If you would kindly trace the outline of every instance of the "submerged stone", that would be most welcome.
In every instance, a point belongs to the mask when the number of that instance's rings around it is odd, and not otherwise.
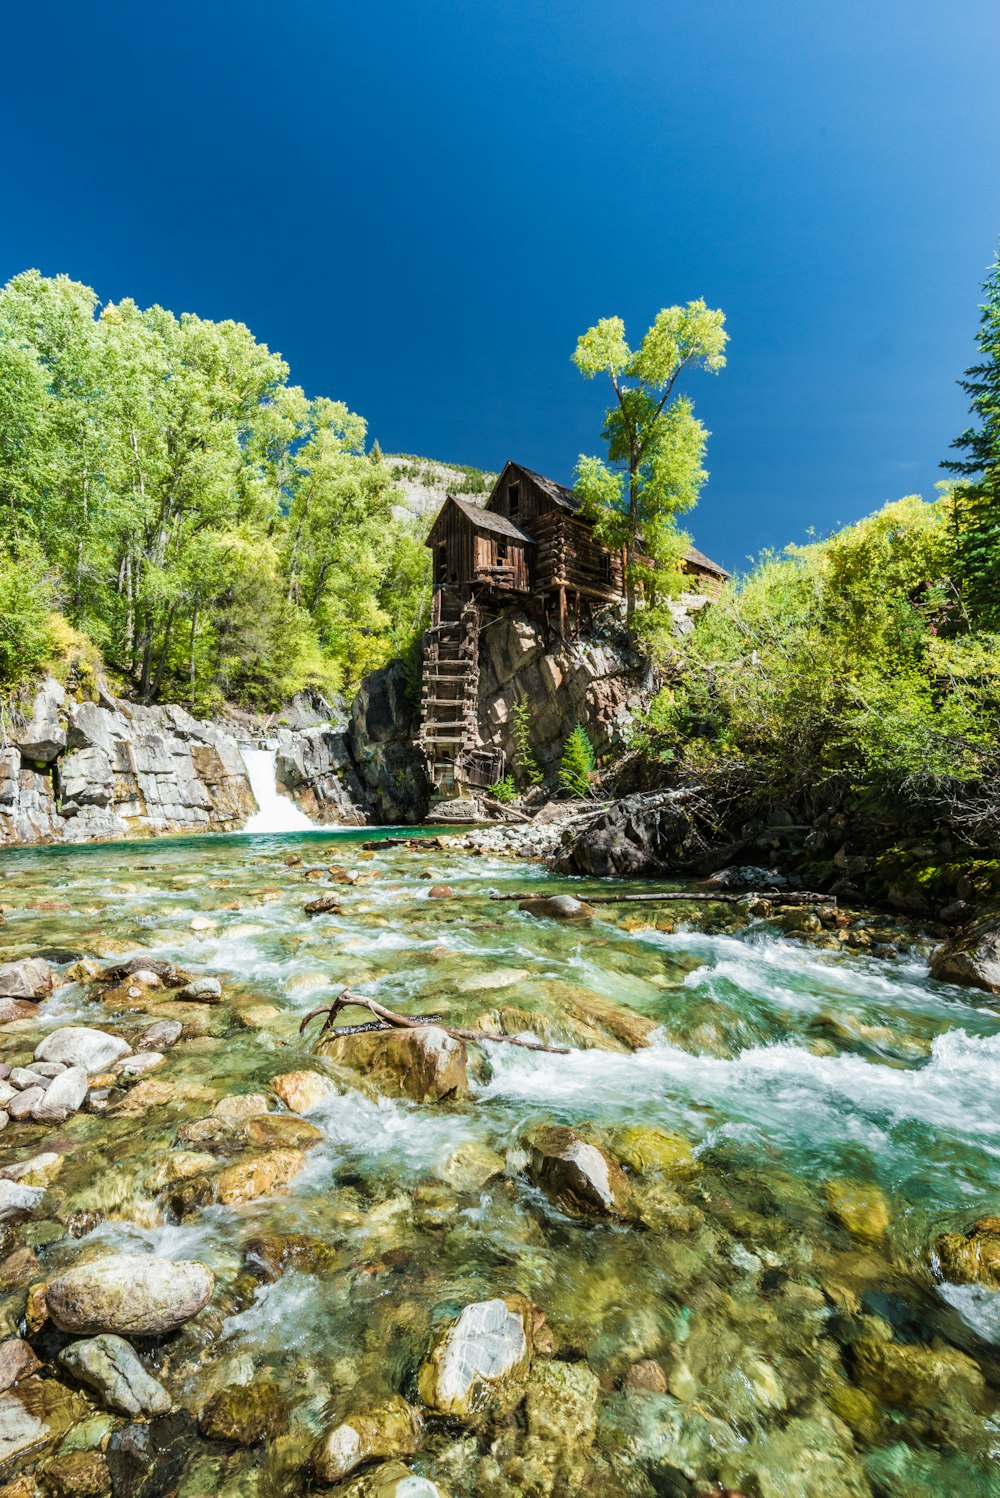
[[[653,1173],[684,1177],[693,1175],[699,1168],[689,1141],[682,1135],[633,1125],[615,1132],[614,1142],[617,1155],[625,1165],[642,1174]]]
[[[244,1247],[243,1260],[246,1269],[260,1279],[273,1282],[288,1270],[295,1270],[301,1273],[323,1275],[331,1273],[338,1266],[338,1255],[332,1247],[316,1236],[304,1233],[281,1234],[267,1233],[249,1240]]]
[[[590,1446],[594,1440],[597,1428],[600,1382],[597,1375],[584,1363],[536,1362],[531,1372],[526,1389],[525,1412],[529,1432],[540,1439],[568,1447]]]
[[[418,1387],[422,1402],[432,1411],[466,1421],[475,1419],[485,1408],[508,1409],[521,1398],[531,1359],[531,1329],[527,1304],[516,1297],[472,1303],[438,1337],[431,1354],[419,1370]]]
[[[903,1408],[933,1410],[943,1401],[977,1402],[985,1391],[985,1382],[977,1364],[969,1357],[953,1348],[933,1348],[887,1341],[872,1337],[855,1341],[851,1350],[856,1382],[884,1403]]]
[[[134,1350],[126,1340],[117,1335],[103,1334],[91,1339],[75,1342],[61,1352],[58,1359],[61,1365],[79,1381],[94,1391],[107,1409],[129,1416],[148,1416],[168,1413],[172,1407],[172,1400],[163,1386],[144,1369]]]
[[[266,1150],[280,1148],[307,1150],[323,1142],[324,1136],[318,1128],[306,1120],[290,1114],[265,1114],[249,1118],[239,1125],[234,1138],[251,1148]]]
[[[99,1451],[74,1451],[56,1455],[47,1461],[42,1471],[47,1492],[55,1498],[112,1498],[112,1480],[105,1455]]]
[[[175,1194],[174,1201],[179,1211],[186,1213],[196,1206],[214,1204],[236,1206],[277,1192],[291,1181],[305,1163],[305,1154],[299,1149],[273,1148],[262,1153],[246,1157],[206,1177],[197,1177],[181,1185]]]
[[[824,1191],[831,1216],[854,1237],[862,1242],[876,1244],[883,1239],[890,1225],[890,1216],[888,1204],[880,1188],[873,1184],[848,1180],[833,1180],[825,1184]]]
[[[313,1459],[314,1471],[320,1482],[337,1484],[364,1463],[377,1458],[408,1455],[417,1450],[421,1431],[419,1413],[398,1395],[384,1403],[349,1416],[324,1435],[318,1444]]]
[[[285,1428],[287,1418],[280,1392],[273,1383],[262,1379],[248,1385],[230,1385],[210,1398],[199,1416],[199,1429],[206,1438],[248,1447],[277,1435]]]
[[[109,1332],[121,1335],[160,1335],[174,1330],[197,1314],[210,1300],[215,1284],[213,1273],[198,1261],[175,1261],[140,1255],[116,1254],[81,1264],[53,1279],[45,1289],[48,1312],[55,1325],[64,1332],[90,1334]]]

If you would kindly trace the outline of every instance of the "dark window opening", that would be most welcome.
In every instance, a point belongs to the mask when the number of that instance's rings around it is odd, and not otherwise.
[[[600,556],[600,575],[602,583],[610,585],[612,580],[611,555],[606,552],[602,552]]]
[[[447,555],[445,546],[439,545],[436,549],[436,572],[435,579],[438,584],[444,584],[447,579]]]
[[[508,556],[508,550],[506,541],[498,541],[497,546],[497,562],[500,564],[506,564]]]
[[[520,510],[520,483],[513,483],[508,486],[508,514],[511,519],[517,518]]]

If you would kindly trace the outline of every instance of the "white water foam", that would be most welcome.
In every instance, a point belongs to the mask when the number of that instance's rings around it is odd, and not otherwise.
[[[278,791],[276,779],[276,752],[268,749],[249,749],[241,751],[251,787],[259,809],[245,824],[243,831],[253,833],[279,833],[315,829],[316,825],[288,796]]]

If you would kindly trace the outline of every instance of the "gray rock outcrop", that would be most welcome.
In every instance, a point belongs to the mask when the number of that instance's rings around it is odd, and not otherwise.
[[[990,916],[964,928],[936,949],[931,958],[931,976],[942,981],[976,987],[994,994],[1000,993],[1000,917]]]

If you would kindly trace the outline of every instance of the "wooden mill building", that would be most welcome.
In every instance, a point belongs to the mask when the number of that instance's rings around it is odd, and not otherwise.
[[[419,741],[438,797],[452,797],[462,785],[493,784],[504,771],[496,756],[477,752],[478,640],[482,609],[516,602],[538,612],[540,620],[564,637],[577,631],[594,606],[618,602],[624,598],[624,557],[598,540],[575,492],[516,463],[507,462],[483,507],[468,498],[447,497],[426,540],[433,553],[433,599],[431,625],[424,639],[423,706]],[[697,591],[716,593],[729,574],[693,548],[683,562]]]

